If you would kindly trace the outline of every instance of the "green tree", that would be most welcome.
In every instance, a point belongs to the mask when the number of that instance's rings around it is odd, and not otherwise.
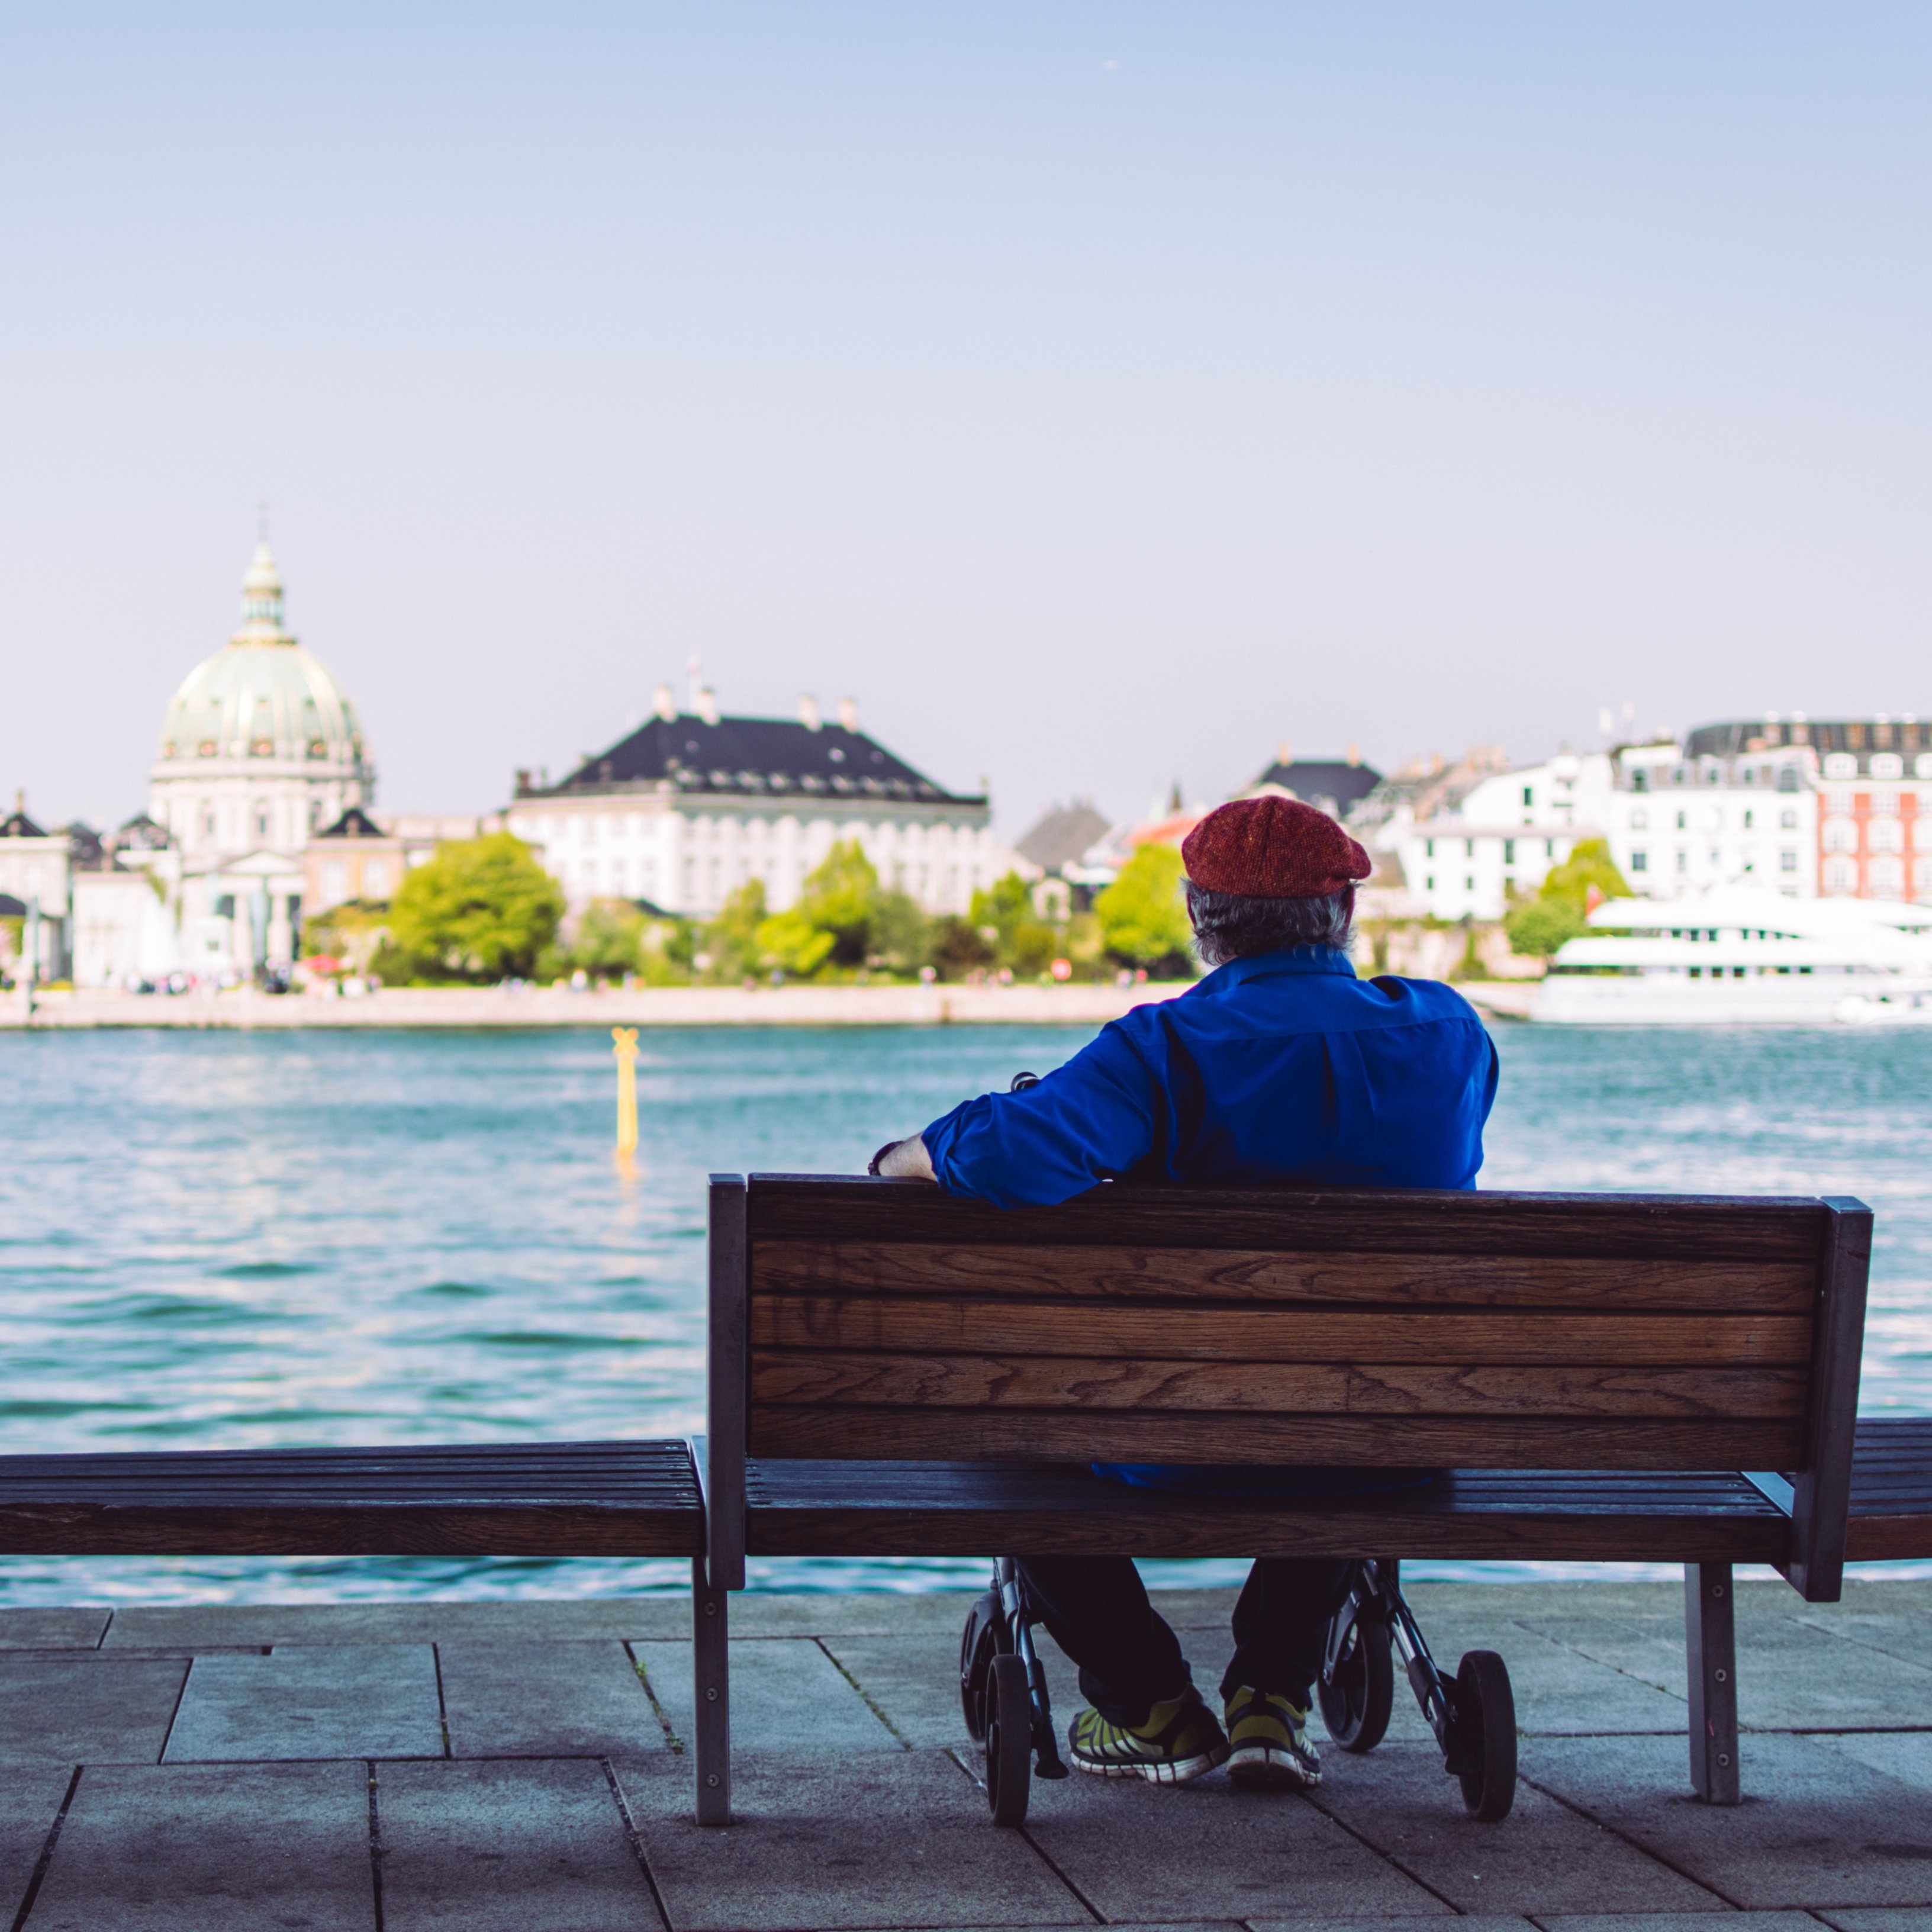
[[[640,965],[645,922],[644,915],[634,904],[620,898],[594,899],[579,919],[567,956],[568,965],[584,970],[593,978],[621,978],[635,971]]]
[[[477,839],[444,844],[428,862],[409,870],[390,909],[389,931],[395,950],[410,962],[415,977],[482,983],[531,974],[538,955],[554,943],[564,911],[564,896],[523,841],[508,833],[496,833]]]
[[[1573,906],[1580,915],[1586,910],[1590,889],[1594,886],[1604,900],[1631,897],[1631,890],[1612,860],[1607,842],[1600,838],[1580,841],[1567,859],[1546,876],[1538,897],[1543,901],[1559,902]]]
[[[727,898],[716,919],[702,928],[698,936],[698,948],[707,959],[706,976],[722,983],[734,983],[756,972],[760,963],[759,933],[767,921],[766,890],[762,880],[754,878],[737,888]]]
[[[1567,859],[1546,876],[1536,899],[1515,905],[1505,914],[1504,927],[1512,951],[1521,956],[1552,957],[1567,941],[1588,932],[1587,915],[1592,888],[1605,900],[1630,897],[1630,889],[1612,859],[1607,842],[1599,838],[1579,842]]]
[[[808,976],[829,966],[853,969],[866,964],[883,898],[876,871],[856,841],[836,843],[821,863],[806,880],[800,899],[794,907],[763,922],[756,932],[758,950],[772,964],[796,976]]]
[[[928,960],[932,939],[932,923],[916,901],[902,891],[892,890],[880,894],[868,934],[867,964],[900,974],[914,973]]]
[[[975,892],[970,903],[969,921],[983,933],[991,931],[998,964],[1010,968],[1017,976],[1031,978],[1043,973],[1060,950],[1060,936],[1052,926],[1040,919],[1034,908],[1031,886],[1018,872],[1010,871],[989,888]]]
[[[993,964],[997,957],[996,943],[986,937],[986,931],[967,918],[950,914],[934,921],[928,950],[931,961],[942,980],[958,980],[971,971]]]
[[[1504,916],[1504,928],[1511,950],[1520,957],[1552,957],[1567,941],[1588,931],[1580,910],[1563,900],[1538,898],[1513,907]]]
[[[1137,849],[1114,882],[1096,897],[1094,904],[1108,952],[1125,964],[1176,977],[1192,970],[1188,952],[1192,934],[1182,896],[1183,860],[1178,848],[1150,843]]]

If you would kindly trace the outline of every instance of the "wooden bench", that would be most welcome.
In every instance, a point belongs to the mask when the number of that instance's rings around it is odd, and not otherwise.
[[[1352,1190],[1202,1191],[1106,1186],[1058,1208],[1001,1212],[914,1182],[816,1176],[717,1175],[711,1180],[707,1549],[696,1615],[700,1820],[729,1819],[728,1593],[743,1586],[745,1556],[958,1556],[1079,1552],[1184,1556],[1282,1555],[1668,1561],[1685,1564],[1693,1785],[1713,1802],[1738,1796],[1731,1564],[1774,1564],[1808,1601],[1836,1600],[1846,1556],[1871,1214],[1856,1200]],[[1129,1488],[1092,1475],[1094,1460],[1432,1466],[1448,1472],[1426,1487],[1363,1498],[1286,1502]],[[1862,1485],[1854,1554],[1900,1554],[1910,1445]]]

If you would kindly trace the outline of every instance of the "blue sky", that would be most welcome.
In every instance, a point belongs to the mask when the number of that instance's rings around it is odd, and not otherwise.
[[[1652,727],[1767,710],[1928,711],[1930,10],[1884,5],[528,6],[0,8],[0,783],[52,819],[135,811],[169,693],[226,635],[264,496],[297,630],[341,678],[363,715],[391,806],[470,810],[500,802],[515,766],[565,764],[616,737],[696,651],[727,709],[790,712],[800,690],[859,698],[864,723],[944,782],[991,782],[1009,835],[1051,799],[1083,793],[1126,814],[1174,780],[1206,798],[1245,782],[1283,740],[1310,755],[1356,743],[1375,762],[1499,741],[1518,759],[1594,741],[1604,705]]]

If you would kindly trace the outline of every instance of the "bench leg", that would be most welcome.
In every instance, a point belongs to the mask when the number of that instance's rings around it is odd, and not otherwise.
[[[1733,1588],[1730,1564],[1689,1564],[1685,1566],[1687,1660],[1689,1698],[1689,1737],[1691,1782],[1696,1796],[1712,1804],[1735,1805],[1740,1799]]]
[[[700,1826],[726,1826],[731,1822],[728,1664],[728,1592],[710,1587],[701,1558],[693,1563],[692,1587],[696,1820]]]

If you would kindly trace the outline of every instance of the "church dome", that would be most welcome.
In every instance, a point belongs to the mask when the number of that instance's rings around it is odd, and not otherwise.
[[[176,768],[199,760],[262,759],[357,770],[364,759],[361,729],[350,703],[331,674],[284,626],[282,581],[267,544],[260,542],[243,580],[243,622],[225,647],[199,664],[183,682],[169,705],[160,746],[162,764]]]

